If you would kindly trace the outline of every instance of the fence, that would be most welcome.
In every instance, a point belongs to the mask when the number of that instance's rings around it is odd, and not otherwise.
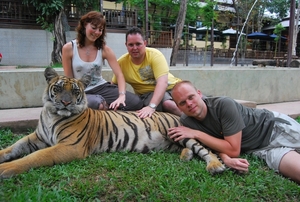
[[[0,28],[9,28],[38,29],[42,29],[36,20],[41,15],[41,11],[37,11],[35,7],[31,5],[27,4],[23,4],[22,1],[16,0],[0,0]],[[126,10],[103,9],[103,13],[106,18],[107,28],[112,29],[119,29],[137,26],[137,11]],[[71,6],[65,6],[64,11],[66,15],[70,30],[74,30],[77,25],[79,20],[81,16],[93,8],[88,8],[79,10],[75,7],[70,5]]]
[[[173,39],[173,35],[172,31],[149,31],[146,34],[148,38],[148,46],[153,47],[167,48],[171,48],[172,46]]]
[[[36,22],[37,17],[41,14],[32,6],[31,6],[24,4],[23,5],[21,1],[13,1],[1,0],[0,3],[0,26],[3,28],[9,28],[13,27],[16,28],[20,28],[39,29],[40,25],[39,26]]]

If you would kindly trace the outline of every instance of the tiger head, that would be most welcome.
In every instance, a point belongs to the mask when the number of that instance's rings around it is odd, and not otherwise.
[[[44,92],[43,97],[44,106],[50,113],[55,114],[62,116],[68,117],[74,114],[78,114],[87,108],[87,101],[86,96],[84,90],[88,85],[90,83],[91,77],[87,75],[84,76],[80,79],[69,78],[65,76],[58,75],[56,71],[52,68],[45,68],[44,75],[48,84]]]

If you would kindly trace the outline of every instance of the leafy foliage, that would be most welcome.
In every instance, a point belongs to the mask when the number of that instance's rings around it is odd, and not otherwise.
[[[278,42],[281,37],[281,32],[285,29],[282,25],[281,23],[280,23],[276,25],[274,30],[274,34],[275,34],[277,35],[274,40],[275,40],[275,54],[274,56],[276,57],[277,48],[278,46]]]
[[[23,0],[23,3],[27,4],[31,4],[35,7],[37,11],[41,11],[41,16],[38,17],[37,20],[38,23],[41,24],[42,28],[50,32],[52,32],[54,29],[54,23],[55,17],[63,7],[64,6],[63,3],[65,2],[58,0],[52,0],[48,1],[38,0]]]
[[[267,8],[270,12],[275,13],[277,13],[281,19],[287,16],[290,6],[290,2],[292,2],[289,0],[267,0]]]
[[[169,29],[170,25],[175,25],[180,6],[180,1],[172,0],[148,0],[148,18],[150,23],[153,30],[165,30]],[[139,18],[141,22],[145,23],[145,10],[140,8],[145,8],[145,0],[119,0],[118,3],[123,3],[126,8],[137,9]],[[187,7],[186,22],[193,26],[196,22],[197,18],[199,15],[199,9],[200,9],[198,0],[189,0]]]
[[[274,30],[274,34],[278,35],[277,36],[275,39],[276,43],[280,38],[281,36],[281,32],[286,29],[281,25],[283,24],[280,23],[276,25]]]
[[[54,63],[61,62],[61,51],[62,47],[66,42],[66,38],[65,33],[69,28],[67,21],[68,18],[66,14],[70,10],[72,6],[76,8],[77,12],[90,10],[92,8],[96,8],[99,10],[95,0],[46,0],[48,1],[42,0],[23,0],[23,4],[32,4],[36,9],[36,10],[41,12],[41,15],[35,20],[40,24],[42,28],[52,33],[53,37],[53,50],[51,56],[51,61]]]
[[[203,25],[207,27],[205,41],[205,47],[204,58],[206,58],[207,49],[208,33],[208,28],[212,28],[213,22],[216,20],[217,16],[216,12],[215,11],[216,2],[214,1],[206,0],[206,5],[200,8],[200,14],[201,20],[203,24]],[[204,59],[204,64],[205,66],[206,59]]]
[[[74,6],[78,5],[76,9],[86,11],[88,7],[89,8],[95,8],[99,11],[99,7],[97,7],[97,2],[99,1],[91,0],[46,0],[48,1],[42,0],[23,0],[24,5],[25,4],[29,4],[33,5],[36,9],[37,11],[41,11],[41,16],[38,17],[37,20],[38,23],[41,24],[42,28],[50,32],[54,31],[54,24],[55,18],[62,9],[71,5]]]
[[[200,14],[201,20],[204,26],[211,27],[212,25],[212,21],[216,19],[217,16],[214,10],[216,3],[216,2],[208,0],[206,0],[206,4],[207,3],[205,6],[201,7],[200,12]]]

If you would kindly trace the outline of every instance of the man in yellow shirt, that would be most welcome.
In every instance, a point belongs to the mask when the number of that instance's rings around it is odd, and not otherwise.
[[[176,105],[170,94],[173,87],[177,82],[181,81],[181,79],[174,77],[169,71],[169,67],[163,54],[157,49],[146,47],[147,43],[140,28],[133,27],[126,34],[126,40],[125,44],[127,48],[128,52],[119,58],[118,62],[121,68],[126,82],[131,85],[134,90],[134,92],[140,96],[144,103],[144,107],[138,111],[138,117],[143,118],[150,117],[157,110],[172,113],[180,116],[181,112]],[[118,83],[114,74],[112,81],[114,83]]]

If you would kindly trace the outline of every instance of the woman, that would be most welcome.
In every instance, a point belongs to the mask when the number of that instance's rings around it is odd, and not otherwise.
[[[77,33],[77,38],[65,44],[62,49],[62,63],[65,75],[71,78],[76,78],[80,79],[85,73],[92,77],[91,82],[85,91],[87,96],[89,107],[95,109],[106,109],[106,103],[108,104],[110,109],[135,110],[142,109],[143,104],[139,97],[132,93],[125,91],[125,80],[115,55],[111,48],[108,47],[105,42],[106,30],[106,22],[104,17],[100,12],[92,11],[82,16],[76,29]],[[116,76],[118,81],[118,86],[107,82],[102,76],[101,71],[102,73],[103,61],[106,59],[113,72]]]

